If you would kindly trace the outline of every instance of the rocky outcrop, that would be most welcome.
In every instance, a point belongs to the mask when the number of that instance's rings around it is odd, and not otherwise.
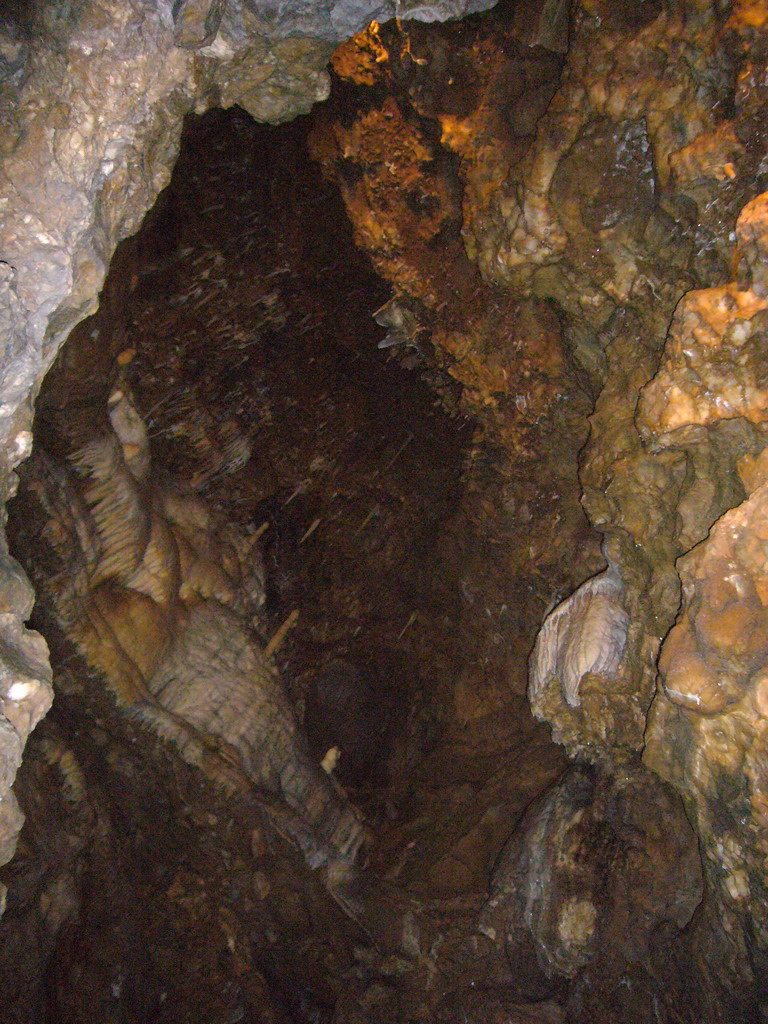
[[[146,428],[124,386],[109,397],[109,434],[94,439],[63,463],[38,450],[24,467],[21,500],[31,509],[37,502],[46,523],[39,537],[20,531],[28,568],[61,627],[92,668],[100,672],[120,704],[177,745],[183,756],[227,788],[266,792],[284,804],[289,833],[313,868],[335,856],[353,860],[365,835],[359,817],[319,765],[314,764],[276,667],[249,625],[265,598],[263,568],[255,534],[250,537],[213,515],[202,501],[153,473]]]
[[[36,632],[25,628],[20,620],[29,617],[34,599],[32,589],[18,564],[7,555],[3,574],[0,653],[0,786],[0,863],[6,863],[13,855],[24,818],[11,788],[21,761],[24,746],[31,732],[50,707],[53,695],[48,650],[44,639]],[[0,883],[0,913],[5,906],[5,886]]]
[[[642,394],[637,421],[651,444],[685,449],[687,445],[707,443],[721,423],[743,424],[742,435],[754,438],[752,451],[734,449],[723,471],[738,472],[749,498],[717,521],[708,537],[677,562],[683,585],[683,606],[663,645],[659,661],[660,691],[652,708],[647,735],[646,762],[683,793],[701,838],[712,888],[717,893],[724,934],[731,936],[733,964],[740,962],[742,941],[764,951],[768,942],[768,931],[763,913],[764,867],[766,843],[763,675],[767,640],[765,557],[762,551],[766,509],[764,453],[765,422],[762,370],[765,313],[762,282],[765,235],[761,218],[763,196],[748,204],[738,221],[737,233],[746,271],[738,285],[692,293],[685,299],[675,317],[659,372]],[[733,920],[747,922],[746,939]]]
[[[768,628],[768,586],[764,537],[768,531],[768,491],[763,484],[741,505],[721,518],[708,538],[678,562],[684,590],[683,608],[662,649],[659,666],[662,689],[653,706],[647,735],[646,762],[682,792],[695,818],[713,882],[728,907],[748,917],[757,944],[764,947],[768,938],[763,899],[754,895],[766,891],[765,853],[768,848],[768,785],[766,751]]]
[[[214,1],[153,4],[143,0],[60,7],[32,3],[4,13],[0,26],[0,121],[3,137],[0,189],[4,213],[0,229],[0,325],[5,343],[0,359],[0,493],[4,502],[14,489],[13,468],[31,452],[32,403],[42,378],[72,327],[94,310],[111,255],[120,240],[133,232],[169,178],[186,112],[238,103],[260,120],[274,122],[294,117],[327,95],[328,79],[324,67],[335,45],[374,19],[399,15],[428,20],[456,17],[489,6],[484,0],[434,3],[337,3],[315,7]],[[6,553],[1,577],[9,598],[7,679],[10,692],[35,678],[34,712],[22,717],[32,727],[51,699],[42,641],[22,628],[32,602],[31,589]],[[0,779],[0,799],[5,826],[0,826],[0,864],[11,856],[20,818],[10,788],[27,734],[5,720],[0,758],[7,767]]]
[[[631,973],[633,964],[651,963],[652,935],[665,925],[680,930],[688,924],[702,896],[702,879],[695,837],[676,794],[641,768],[616,779],[586,767],[574,767],[544,796],[533,804],[505,849],[494,871],[490,896],[480,917],[480,929],[504,950],[513,963],[525,958],[532,947],[538,971],[550,979],[558,975],[574,979],[589,963],[606,965],[603,970]],[[530,986],[538,985],[535,967],[530,974]],[[664,984],[657,983],[657,997]]]

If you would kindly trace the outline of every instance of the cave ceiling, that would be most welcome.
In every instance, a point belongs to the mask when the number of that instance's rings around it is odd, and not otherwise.
[[[0,999],[10,1021],[521,1021],[755,1021],[768,1019],[768,503],[766,343],[768,319],[768,6],[759,0],[571,0],[286,4],[231,0],[26,2],[1,13],[0,476],[7,523],[0,558],[0,910]]]

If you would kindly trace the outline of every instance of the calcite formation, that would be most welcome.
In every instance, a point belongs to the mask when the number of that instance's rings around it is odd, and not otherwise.
[[[39,585],[52,599],[56,618],[90,665],[100,671],[120,702],[178,745],[184,756],[226,785],[246,781],[278,798],[299,813],[299,823],[288,828],[313,867],[335,856],[353,859],[364,837],[360,820],[325,773],[313,762],[274,664],[264,652],[247,622],[264,600],[264,582],[259,553],[253,541],[215,520],[199,499],[159,480],[152,469],[146,429],[125,388],[114,390],[109,400],[110,433],[89,442],[65,464],[39,451],[24,470],[25,488],[47,516],[41,536],[50,554],[47,574],[37,562],[31,568]]]
[[[545,494],[572,485],[591,403],[590,435],[578,462],[584,510],[611,545],[611,569],[600,579],[595,540],[582,565],[564,570],[555,600],[572,593],[543,630],[532,666],[533,702],[571,752],[613,771],[635,770],[638,753],[683,794],[706,855],[709,899],[734,950],[736,987],[766,955],[766,717],[765,428],[768,394],[763,370],[768,292],[764,158],[768,11],[764,2],[573,2],[519,3],[506,30],[448,33],[437,42],[402,18],[464,14],[480,4],[307,4],[109,2],[43,10],[35,20],[5,27],[0,51],[5,217],[0,233],[0,310],[3,326],[0,486],[10,494],[13,467],[30,452],[31,396],[71,326],[91,310],[116,241],[132,231],[167,179],[185,112],[236,102],[265,122],[289,117],[329,94],[325,65],[336,41],[359,32],[333,59],[339,77],[374,88],[345,118],[316,132],[312,150],[342,190],[359,241],[393,286],[393,301],[379,313],[389,347],[428,360],[464,389],[461,407],[481,419],[484,441],[527,461]],[[113,437],[96,442],[67,467],[37,459],[37,486],[54,513],[47,540],[62,553],[74,537],[72,576],[51,582],[61,601],[96,617],[78,639],[133,698],[139,680],[160,704],[205,733],[215,718],[248,772],[305,800],[303,784],[258,757],[222,706],[187,699],[186,665],[209,679],[223,631],[235,636],[243,663],[274,698],[275,681],[243,623],[242,579],[230,575],[221,549],[194,541],[210,531],[202,512],[149,477],[138,452]],[[627,834],[670,816],[687,836],[667,790],[655,790],[652,823],[637,810],[647,777],[635,776],[629,789],[582,774],[537,808],[524,829],[527,853],[509,855],[514,884],[498,883],[509,920],[525,918],[543,969],[575,976],[593,965],[601,936],[630,958],[649,945],[645,930],[630,952],[616,922],[629,919],[680,929],[698,889],[688,850],[662,844],[661,896],[648,907],[606,908],[596,895],[598,875],[618,863],[579,832],[581,819],[620,850]],[[19,819],[9,789],[26,735],[51,699],[43,642],[23,629],[32,593],[12,559],[1,557],[2,673],[0,677],[0,862],[11,853]],[[502,554],[512,573],[557,560],[578,533],[574,507],[564,520],[515,500],[509,488],[502,511],[518,524],[521,552]],[[553,838],[590,855],[566,865],[580,883],[563,882],[545,847]],[[204,759],[207,746],[171,717],[163,726]],[[138,664],[106,653],[121,630],[129,632]],[[535,890],[537,870],[556,880],[557,898]],[[235,444],[211,475],[249,455]],[[240,695],[241,666],[227,664],[229,686]],[[104,534],[104,524],[119,513],[126,533]],[[455,706],[475,711],[483,702],[465,693]],[[203,422],[193,442],[206,445],[213,429]],[[654,859],[660,847],[645,834],[640,846]],[[393,15],[400,19],[384,30],[365,23]],[[687,873],[681,878],[670,866],[678,853]]]
[[[768,193],[763,193],[746,204],[736,222],[736,233],[737,243],[735,264],[738,272],[743,260],[746,279],[752,292],[761,298],[768,296]]]
[[[680,930],[689,922],[702,896],[702,880],[694,833],[686,820],[680,799],[649,772],[637,768],[619,780],[585,767],[572,767],[548,793],[533,804],[499,859],[492,879],[490,896],[480,917],[480,929],[503,948],[513,961],[532,943],[539,968],[549,977],[559,974],[574,978],[592,960],[620,961],[625,966],[649,959],[653,932],[666,923]],[[630,889],[625,886],[626,871],[631,873],[635,884]]]
[[[768,382],[764,378],[765,337],[768,326],[768,301],[751,291],[739,291],[734,284],[690,292],[681,300],[674,316],[661,367],[652,382],[643,390],[638,408],[637,421],[642,435],[660,441],[664,435],[688,426],[705,426],[723,420],[742,417],[753,423],[763,423],[768,413]]]
[[[608,568],[585,582],[545,618],[529,661],[529,699],[535,716],[552,724],[554,739],[563,744],[571,756],[607,766],[631,763],[642,748],[645,717],[652,698],[656,642],[645,626],[648,614],[647,600],[643,594],[640,572],[625,555],[626,569],[619,569],[615,553],[611,553]],[[620,551],[624,542],[616,538],[604,542],[604,551]]]
[[[578,707],[581,702],[579,691],[584,675],[593,674],[610,680],[616,675],[626,648],[629,618],[621,603],[623,590],[620,573],[616,566],[611,566],[601,574],[587,581],[570,597],[549,614],[538,636],[531,659],[529,697],[535,710],[542,689],[554,682],[558,683],[569,707]]]
[[[653,704],[647,734],[646,761],[682,792],[697,822],[723,917],[741,913],[761,947],[767,942],[760,900],[751,896],[765,885],[762,864],[766,844],[762,768],[761,684],[768,639],[762,537],[765,532],[765,384],[762,366],[767,313],[762,282],[765,236],[763,195],[747,204],[737,223],[739,283],[688,293],[675,313],[659,371],[640,396],[636,421],[649,447],[682,451],[709,446],[726,426],[741,439],[721,462],[722,470],[739,475],[750,498],[719,519],[706,538],[676,563],[683,583],[683,607],[661,650],[658,673],[663,688]]]
[[[722,901],[725,917],[735,913],[750,921],[749,931],[762,949],[768,942],[768,925],[762,893],[768,883],[765,858],[768,851],[768,763],[766,711],[768,647],[768,487],[763,482],[744,503],[721,518],[704,541],[678,562],[685,598],[678,620],[664,642],[658,666],[662,689],[654,703],[647,732],[646,763],[674,785],[686,800],[705,851],[708,873]]]
[[[92,311],[116,243],[134,231],[168,179],[176,155],[184,114],[216,104],[241,104],[260,120],[277,121],[293,117],[327,95],[328,79],[324,68],[333,46],[374,19],[399,14],[429,20],[455,17],[490,6],[483,0],[420,4],[338,3],[317,6],[188,0],[182,3],[110,0],[52,9],[48,4],[18,5],[4,13],[0,31],[0,119],[3,137],[0,188],[3,198],[3,221],[0,227],[0,316],[4,345],[1,356],[0,488],[5,501],[14,488],[13,468],[31,452],[32,396],[72,327]],[[9,613],[18,625],[25,620],[30,591]],[[7,587],[17,587],[18,574],[5,555]],[[19,816],[11,830],[0,829],[7,859]],[[8,819],[12,800],[4,782],[0,792]],[[31,633],[25,645],[35,649],[40,644]],[[9,763],[18,761],[8,746]]]

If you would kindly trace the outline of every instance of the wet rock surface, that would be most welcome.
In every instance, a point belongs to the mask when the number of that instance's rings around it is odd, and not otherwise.
[[[336,148],[314,150],[339,182],[359,239],[402,292],[421,302],[421,325],[450,374],[465,383],[464,401],[473,401],[472,342],[456,348],[433,308],[451,309],[450,293],[461,294],[466,321],[474,296],[501,284],[556,303],[569,353],[585,376],[586,393],[596,396],[589,437],[578,461],[584,508],[607,542],[606,559],[621,572],[622,597],[615,615],[591,615],[576,589],[567,624],[540,635],[540,684],[533,680],[534,704],[569,751],[611,770],[637,762],[655,695],[658,649],[677,614],[681,591],[674,560],[704,539],[722,514],[745,498],[739,474],[762,480],[763,241],[761,191],[764,128],[755,113],[765,59],[761,13],[744,3],[727,12],[687,4],[683,10],[644,7],[642,15],[615,16],[601,3],[574,6],[567,62],[528,55],[501,33],[457,30],[449,58],[454,81],[463,76],[462,100],[423,84],[440,49],[417,32],[355,39],[359,51],[379,53],[379,76],[368,67],[356,80],[392,83],[386,105],[372,92],[352,125],[349,116],[335,127]],[[425,249],[440,230],[448,252],[459,207],[449,188],[431,180],[418,235],[403,244],[403,212],[375,147],[389,129],[394,165],[412,166],[414,152],[462,187],[461,229],[465,252],[481,271],[480,288],[459,257],[424,283],[408,253]],[[690,668],[702,652],[674,630],[660,664],[696,688],[729,689],[720,669]],[[480,420],[506,450],[521,450],[520,435],[497,413],[492,382],[477,372]],[[739,926],[723,911],[742,954],[720,952],[725,988],[743,986],[753,926],[747,912]],[[496,99],[514,60],[518,76],[537,86],[502,120]],[[728,598],[729,613],[759,645],[754,613],[737,598]],[[752,742],[731,731],[723,742],[738,762]],[[601,564],[594,549],[577,582],[598,574]],[[546,441],[539,437],[537,478],[546,477]],[[727,1019],[734,1008],[718,994],[711,1010]],[[665,726],[654,727],[654,750],[665,750]],[[341,77],[355,77],[353,60],[336,67]],[[755,838],[744,817],[743,843],[752,849]],[[582,1011],[597,1013],[595,1002],[583,997]],[[459,165],[445,164],[444,150],[457,154]],[[379,128],[376,145],[367,144],[366,132]],[[631,636],[619,644],[626,614]]]
[[[268,140],[239,112],[199,122],[179,163],[180,176],[141,237],[118,253],[98,318],[76,332],[46,383],[37,419],[57,457],[82,445],[106,406],[116,356],[131,349],[130,382],[151,435],[154,459],[239,526],[270,524],[264,537],[267,587],[261,642],[300,615],[277,654],[296,716],[306,722],[313,758],[331,768],[375,834],[367,867],[315,878],[247,800],[223,807],[211,784],[120,713],[51,624],[61,708],[43,726],[22,802],[30,820],[25,857],[6,879],[14,929],[3,932],[11,1004],[24,1014],[21,975],[50,1019],[162,1019],[187,1004],[211,1019],[383,1020],[458,1019],[749,1021],[765,1017],[764,825],[762,519],[766,483],[764,405],[766,15],[762,4],[540,2],[433,29],[406,20],[366,25],[356,6],[323,8],[316,38],[293,34],[295,14],[262,16],[254,5],[177,4],[176,15],[134,4],[115,33],[115,54],[137,68],[147,96],[117,119],[129,150],[103,150],[112,122],[88,118],[97,90],[50,115],[42,85],[108,66],[79,58],[113,18],[50,21],[37,51],[19,30],[4,29],[0,88],[23,96],[35,131],[6,115],[15,203],[1,293],[12,334],[5,456],[9,468],[30,451],[28,389],[76,319],[90,310],[110,253],[166,179],[183,112],[219,100],[274,121],[331,94],[312,120],[309,146],[329,185],[309,175],[290,130]],[[534,708],[580,762],[545,796],[565,761],[525,710],[529,654],[542,623],[532,668]],[[338,188],[364,259],[321,233]],[[681,794],[705,858],[701,903],[694,845],[676,797],[640,767],[640,758]],[[494,883],[496,940],[478,928],[495,857],[508,840]],[[57,190],[44,187],[63,160],[69,229],[59,231]],[[43,684],[29,708],[5,713],[28,725],[46,701]],[[50,258],[43,297],[23,275]],[[110,925],[87,896],[100,890],[117,910]],[[40,780],[59,764],[67,805]],[[203,953],[184,961],[178,920]],[[333,19],[357,34],[334,52]],[[55,845],[45,839],[46,818],[62,822]],[[152,867],[148,835],[167,847]],[[172,60],[141,63],[141,45]],[[18,678],[46,682],[37,662]],[[156,961],[137,939],[152,934]]]
[[[3,16],[0,68],[0,119],[4,137],[0,183],[6,205],[0,237],[0,316],[4,338],[0,429],[4,501],[14,490],[13,468],[29,454],[32,396],[72,327],[93,311],[115,245],[132,232],[167,181],[178,150],[183,115],[196,108],[240,103],[262,121],[280,121],[307,110],[327,94],[328,80],[324,67],[335,43],[361,28],[374,13],[386,16],[386,9],[342,4],[312,12],[283,5],[278,19],[271,8],[235,3],[150,4],[133,0],[129,3],[87,4],[53,9],[44,4],[13,4]],[[414,12],[427,20],[464,14],[468,6],[447,3]]]
[[[763,871],[766,838],[765,675],[766,626],[764,545],[766,488],[763,484],[741,505],[721,518],[706,540],[678,562],[685,596],[679,618],[665,640],[658,665],[663,690],[655,702],[649,723],[645,761],[683,794],[697,824],[712,885],[719,889],[725,920],[735,912],[750,920],[749,933],[758,949],[764,945],[765,926],[762,901],[751,897],[765,885]]]
[[[762,369],[768,314],[768,303],[751,291],[739,291],[732,285],[714,289],[689,292],[677,307],[661,368],[653,380],[644,390],[638,410],[639,429],[656,438],[678,429],[742,417],[753,423],[762,423],[766,417],[765,383]]]
[[[493,872],[490,898],[481,916],[481,927],[493,940],[501,943],[514,963],[518,948],[532,943],[540,970],[549,978],[560,974],[571,978],[597,957],[634,962],[648,957],[651,937],[663,922],[683,929],[693,916],[702,896],[701,872],[694,833],[685,817],[680,799],[649,773],[638,770],[618,781],[589,768],[573,767],[545,795],[531,806],[512,840],[507,844]]]
[[[237,787],[227,803],[215,789],[216,772],[196,772],[116,706],[106,680],[88,671],[51,608],[42,600],[37,614],[52,638],[59,698],[39,741],[39,757],[61,763],[96,816],[64,864],[38,833],[48,812],[79,834],[65,801],[29,814],[28,844],[12,871],[13,899],[3,923],[4,965],[23,954],[25,983],[42,1006],[46,996],[34,978],[54,978],[49,1014],[100,1015],[119,1005],[123,1014],[204,1012],[214,1021],[237,1011],[278,1015],[294,997],[297,1020],[336,1005],[336,1019],[427,1011],[449,988],[465,986],[473,914],[449,901],[476,901],[498,850],[524,807],[562,769],[562,755],[530,717],[524,697],[525,661],[536,624],[513,584],[483,558],[492,535],[474,511],[483,482],[468,455],[472,424],[458,408],[454,386],[444,382],[439,403],[425,382],[375,347],[384,332],[371,315],[386,296],[338,218],[339,201],[310,166],[298,171],[303,127],[283,129],[264,183],[263,132],[241,115],[213,114],[191,125],[178,179],[145,231],[119,253],[99,314],[77,332],[50,374],[37,408],[41,444],[59,461],[109,429],[116,372],[149,427],[154,500],[149,522],[178,488],[208,512],[193,525],[213,530],[201,548],[209,557],[183,601],[204,610],[216,578],[221,602],[224,540],[269,524],[262,536],[266,604],[255,603],[259,641],[265,645],[296,608],[300,619],[276,653],[293,708],[304,721],[316,766],[332,746],[341,751],[334,773],[374,836],[363,880],[340,879],[325,890],[283,838],[294,834]],[[221,957],[226,946],[251,980],[202,994],[206,959]],[[40,551],[32,506],[21,492],[13,531],[20,549]],[[115,925],[107,929],[88,909],[82,873],[106,905],[115,900]],[[512,652],[498,639],[515,607],[526,632]],[[48,886],[65,889],[68,898],[37,933]],[[179,929],[198,938],[199,960],[181,964]],[[429,940],[402,948],[403,921],[409,913]],[[329,235],[301,230],[294,218],[309,209],[314,223],[336,225]],[[117,612],[114,621],[138,657],[136,625]],[[221,688],[212,667],[234,647],[231,633],[202,675]],[[206,220],[232,227],[212,252]],[[302,997],[297,982],[301,962],[315,942]],[[113,896],[115,864],[129,880],[122,896]],[[348,297],[337,312],[324,302],[329,288]],[[35,758],[23,799],[34,812]],[[488,711],[471,695],[482,687],[495,698]],[[314,934],[322,918],[334,935],[329,945]],[[469,637],[483,657],[468,663],[463,652]],[[137,945],[139,935],[151,935],[152,963]],[[377,946],[395,958],[397,983],[392,978]],[[162,785],[165,801],[155,808],[147,788]],[[205,881],[213,861],[222,865],[218,884]],[[106,959],[83,959],[82,949],[94,944]],[[175,660],[190,663],[183,631]],[[453,934],[450,956],[437,956],[444,937]],[[353,968],[355,945],[366,949],[362,967]],[[25,889],[28,874],[44,879],[40,888]],[[40,580],[53,568],[47,561],[34,569]],[[203,222],[188,219],[189,206],[202,210]],[[150,871],[156,845],[167,851]],[[266,220],[267,203],[285,212]],[[22,989],[12,1010],[22,1019]],[[169,577],[153,571],[151,588]],[[516,697],[507,691],[514,670]],[[190,822],[176,833],[174,819]]]

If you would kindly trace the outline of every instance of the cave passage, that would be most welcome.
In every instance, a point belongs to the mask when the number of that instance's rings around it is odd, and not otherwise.
[[[0,104],[10,139],[5,149],[0,312],[13,326],[5,350],[2,472],[12,559],[0,551],[0,914],[0,1016],[11,1024],[618,1024],[750,1024],[768,1019],[768,390],[764,373],[768,316],[768,36],[765,3],[503,0],[490,11],[431,26],[404,18],[363,26],[358,4],[152,3],[83,2],[15,26],[0,24]],[[408,10],[465,13],[486,0],[443,0]],[[96,313],[87,320],[106,258],[115,251]],[[332,25],[342,6],[360,25]]]
[[[276,651],[278,666],[316,762],[336,749],[335,779],[361,813],[371,837],[367,863],[377,875],[425,897],[481,899],[493,861],[526,805],[563,770],[563,754],[532,721],[525,698],[526,660],[543,605],[528,583],[507,576],[504,552],[522,541],[514,518],[481,515],[494,491],[494,455],[459,402],[460,389],[419,344],[380,348],[388,332],[372,316],[392,295],[357,248],[339,195],[306,154],[310,117],[279,128],[260,127],[238,109],[189,118],[173,179],[137,235],[123,243],[114,258],[98,312],[74,331],[47,378],[37,404],[36,447],[63,460],[109,431],[108,400],[118,380],[148,427],[152,464],[245,533],[261,530],[265,594],[253,624],[264,645],[297,610],[298,620]],[[2,975],[19,1013],[34,1004],[38,1020],[267,1020],[265,1006],[296,1021],[330,1020],[342,985],[366,988],[352,953],[362,938],[296,861],[297,856],[241,798],[228,799],[126,713],[77,650],[60,618],[41,595],[33,621],[51,644],[58,699],[28,747],[18,789],[28,822],[14,863],[4,870],[12,894],[3,924]],[[11,513],[10,533],[42,596],[56,567],[46,551],[50,538],[27,479]],[[46,891],[49,920],[37,932],[33,897]]]

